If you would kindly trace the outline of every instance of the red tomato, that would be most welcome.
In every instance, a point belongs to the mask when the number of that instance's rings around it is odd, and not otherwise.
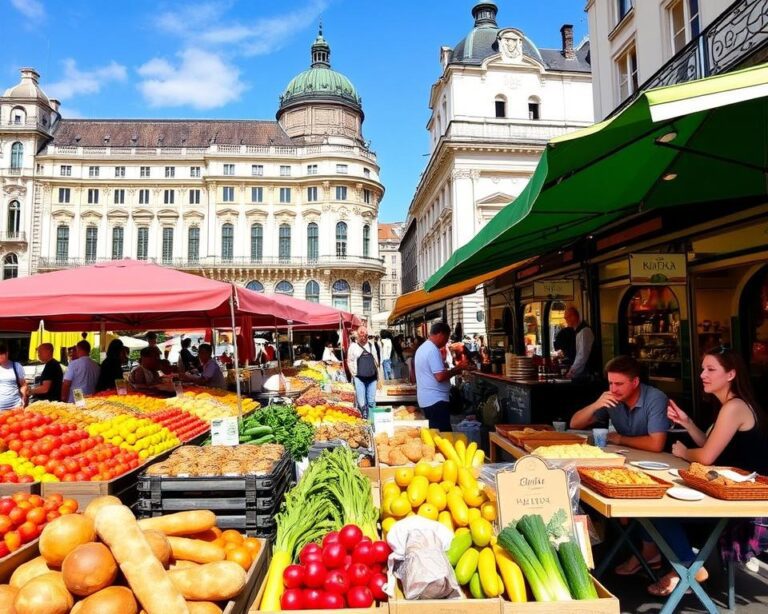
[[[325,581],[327,573],[326,569],[320,561],[309,561],[305,566],[305,572],[304,585],[310,588],[321,588]]]
[[[361,563],[367,566],[372,565],[375,561],[375,557],[372,544],[364,542],[359,542],[354,548],[352,554],[352,558],[355,563]]]
[[[363,534],[360,528],[355,525],[350,524],[343,526],[339,533],[339,540],[347,551],[351,551],[361,540],[363,538]]]
[[[373,603],[373,596],[369,588],[365,586],[353,586],[347,595],[347,601],[350,608],[369,608]]]
[[[47,512],[46,517],[46,522],[50,522],[61,516],[60,512],[56,510],[51,511]]]
[[[17,531],[11,531],[6,533],[4,537],[4,541],[10,552],[16,551],[21,545],[21,537]]]
[[[335,609],[342,609],[345,605],[343,596],[339,594],[327,592],[322,594],[321,599],[321,608],[330,610]]]
[[[15,507],[15,503],[12,498],[8,497],[3,497],[0,501],[0,514],[6,515]]]
[[[290,588],[283,593],[280,600],[281,610],[301,610],[305,608],[304,601],[304,595],[302,589]]]
[[[329,593],[333,593],[341,595],[345,595],[348,591],[350,587],[350,583],[346,573],[345,573],[337,569],[328,572],[324,584],[324,590]]]
[[[2,514],[4,515],[0,515],[0,535],[3,535],[13,528],[13,523],[8,515]]]
[[[10,551],[4,540],[0,540],[0,559],[8,555]]]
[[[339,533],[336,531],[332,531],[325,535],[322,541],[322,547],[325,548],[328,544],[333,543],[339,543]]]
[[[374,561],[377,563],[383,563],[387,561],[391,550],[386,541],[375,541],[372,546]]]
[[[29,497],[28,501],[32,504],[33,507],[42,507],[44,503],[44,499],[39,495],[34,494]]]
[[[14,507],[8,515],[13,524],[17,526],[25,521],[26,517],[26,510],[18,507]]]
[[[284,570],[283,579],[284,586],[288,589],[294,589],[303,587],[305,572],[304,568],[300,565],[290,565]]]
[[[300,552],[299,557],[300,562],[304,565],[311,561],[319,562],[322,558],[322,552],[321,547],[314,543],[311,543],[304,546]]]
[[[30,521],[27,521],[19,526],[17,530],[21,539],[24,544],[35,539],[38,535],[38,529],[37,525]]]
[[[40,507],[36,507],[31,510],[27,513],[26,520],[35,524],[38,525],[42,524],[46,522],[46,515],[47,513],[45,509]]]
[[[327,569],[334,569],[342,566],[346,555],[345,549],[340,542],[331,542],[324,546],[322,553],[322,562]]]
[[[320,609],[322,606],[322,601],[323,591],[316,589],[307,589],[303,591],[304,605],[304,609]]]
[[[360,563],[353,563],[350,567],[348,573],[350,584],[354,587],[358,586],[363,587],[367,586],[371,578],[371,572],[367,565]],[[349,606],[352,607],[361,607],[359,606]]]
[[[382,590],[387,581],[386,575],[382,573],[375,573],[371,578],[368,587],[376,601],[388,601],[388,595]]]

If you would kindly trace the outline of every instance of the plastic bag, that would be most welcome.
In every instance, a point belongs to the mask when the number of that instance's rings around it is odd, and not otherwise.
[[[421,517],[415,516],[398,521],[387,535],[387,541],[392,550],[388,562],[390,577],[394,576],[402,582],[404,598],[408,600],[461,598],[462,594],[454,572],[445,554],[453,538],[450,531],[440,523]],[[388,593],[394,596],[394,586],[387,586]]]

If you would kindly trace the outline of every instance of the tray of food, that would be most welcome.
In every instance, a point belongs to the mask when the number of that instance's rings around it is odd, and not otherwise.
[[[655,499],[662,498],[666,492],[673,484],[644,472],[638,471],[623,467],[605,467],[580,467],[578,470],[582,483],[596,492],[610,498],[627,499]]]
[[[703,465],[693,462],[687,470],[679,470],[679,474],[682,480],[689,486],[715,498],[734,501],[745,500],[768,500],[768,477],[756,475],[753,481],[737,481],[719,473],[721,471],[732,472],[741,476],[749,476],[749,472],[741,469],[729,467],[716,467]]]
[[[587,437],[579,434],[546,430],[537,430],[529,427],[521,430],[514,430],[506,431],[505,436],[518,446],[523,447],[527,445],[534,447],[545,445],[572,444],[579,444],[587,442]]]
[[[601,466],[624,466],[626,458],[619,454],[606,452],[598,447],[586,444],[563,444],[540,446],[526,444],[524,447],[527,451],[547,460],[569,461],[574,462],[577,467]]]

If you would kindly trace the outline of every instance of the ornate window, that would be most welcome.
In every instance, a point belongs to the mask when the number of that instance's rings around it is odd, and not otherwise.
[[[343,280],[337,280],[332,287],[332,304],[334,308],[349,311],[350,299],[350,287],[347,281]]]
[[[225,262],[230,262],[233,260],[234,242],[234,226],[230,223],[225,223],[222,227],[222,260]]]
[[[188,228],[188,252],[187,257],[189,262],[198,262],[199,258],[200,230],[198,226]]]
[[[21,169],[23,165],[23,146],[21,142],[14,142],[11,148],[11,169]]]
[[[291,257],[291,227],[287,224],[281,224],[279,227],[279,235],[278,256],[281,261],[288,261]]]
[[[307,258],[311,261],[316,261],[319,256],[319,229],[316,223],[313,222],[308,224],[307,229]]]
[[[262,283],[256,280],[248,282],[246,286],[247,289],[260,293],[264,293],[265,289]]]
[[[261,262],[263,255],[263,226],[259,223],[255,223],[251,225],[251,233],[250,256],[252,262]]]
[[[56,259],[57,263],[64,263],[67,261],[69,253],[69,227],[65,225],[60,225],[57,227],[56,242]]]
[[[123,255],[124,239],[124,228],[121,226],[115,226],[112,230],[112,259],[115,260],[122,259]]]
[[[363,311],[366,313],[370,313],[372,309],[372,289],[370,283],[366,280],[362,285]]]
[[[319,303],[320,297],[320,287],[318,283],[314,280],[310,280],[306,285],[305,292],[305,299],[310,302]]]
[[[17,236],[20,231],[20,220],[21,210],[20,203],[16,200],[14,200],[9,203],[8,209],[7,230],[9,235],[14,237]]]
[[[336,256],[339,258],[345,258],[347,254],[347,224],[344,222],[338,222],[336,225]]]
[[[149,228],[145,226],[137,228],[137,260],[147,260],[148,256]]]
[[[367,224],[363,226],[363,243],[362,247],[363,251],[363,256],[367,258],[370,256],[370,226]]]
[[[18,259],[17,255],[13,253],[9,253],[4,257],[3,262],[3,280],[12,279],[18,277]]]
[[[275,293],[282,294],[290,296],[293,296],[294,290],[293,286],[289,281],[283,280],[278,283],[275,288]]]
[[[85,258],[86,262],[92,262],[96,261],[98,241],[98,228],[95,226],[87,226],[86,231]]]
[[[162,260],[163,264],[170,264],[173,259],[173,249],[174,229],[171,227],[164,227],[162,230]]]

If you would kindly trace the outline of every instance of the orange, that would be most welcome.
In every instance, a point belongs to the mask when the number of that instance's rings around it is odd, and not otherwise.
[[[237,544],[242,544],[244,539],[242,535],[237,531],[233,529],[228,529],[223,532],[221,536],[225,542],[231,542]]]
[[[212,529],[206,531],[192,535],[191,534],[190,538],[209,542],[213,542],[219,539],[221,535],[221,531],[217,529],[218,533]]]
[[[256,538],[251,537],[247,537],[242,544],[247,547],[253,556],[255,558],[261,548],[261,542]]]
[[[77,511],[78,507],[78,502],[74,499],[70,498],[66,498],[62,500],[62,505],[64,505],[73,509],[73,511]]]
[[[243,547],[243,546],[234,542],[229,541],[229,542],[225,541],[223,545],[223,547],[226,552]]]
[[[227,551],[226,560],[234,562],[240,565],[244,570],[248,571],[252,563],[252,555],[250,550],[245,546],[238,546]]]

